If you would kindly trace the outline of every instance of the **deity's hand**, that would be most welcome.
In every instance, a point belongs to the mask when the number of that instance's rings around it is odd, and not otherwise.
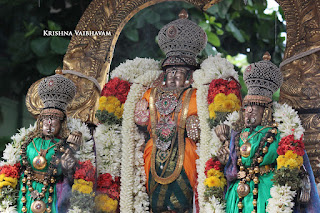
[[[216,126],[214,130],[217,136],[222,143],[223,144],[228,143],[230,132],[230,128],[229,126],[224,124],[219,124],[221,125]]]
[[[219,161],[220,161],[222,165],[226,165],[228,161],[229,157],[230,151],[227,145],[225,143],[219,150],[217,153],[217,157]]]
[[[144,126],[148,125],[150,117],[150,110],[148,108],[148,103],[145,99],[141,99],[136,105],[135,112],[135,122],[137,125]]]
[[[73,154],[73,153],[69,147],[61,157],[61,165],[63,170],[66,171],[71,171],[75,168],[76,164],[76,159]]]
[[[188,138],[193,139],[191,140],[198,141],[200,138],[200,124],[198,116],[194,115],[192,115],[188,117],[186,121],[186,129]]]

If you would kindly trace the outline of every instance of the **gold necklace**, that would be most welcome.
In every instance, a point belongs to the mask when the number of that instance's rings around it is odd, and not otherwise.
[[[249,137],[247,136],[249,136],[249,132],[244,132],[240,134],[240,137],[241,139],[244,143],[241,145],[240,150],[240,155],[243,157],[248,157],[250,156],[251,148],[251,143],[249,142],[251,138],[258,134],[259,133],[264,129],[272,126],[265,126],[259,130],[248,138],[244,139],[243,136]]]
[[[38,154],[38,156],[37,156],[33,159],[33,163],[32,163],[35,169],[41,170],[45,168],[47,165],[46,155],[49,150],[55,146],[57,145],[55,144],[52,145],[46,149],[41,149],[43,142],[43,140],[42,140],[40,148],[40,151],[37,150],[34,140],[32,140],[33,145],[35,149]]]

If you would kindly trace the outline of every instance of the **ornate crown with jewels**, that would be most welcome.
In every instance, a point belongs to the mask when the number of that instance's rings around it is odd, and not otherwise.
[[[182,10],[179,15],[179,19],[173,21],[166,25],[159,31],[158,38],[158,43],[162,51],[166,54],[166,58],[163,63],[162,67],[173,65],[187,65],[197,67],[196,56],[203,50],[206,45],[207,41],[207,36],[203,29],[193,22],[188,19],[188,15],[186,11]]]
[[[255,63],[250,64],[246,69],[243,75],[243,78],[248,89],[248,93],[244,100],[244,105],[250,105],[254,104],[258,105],[262,105],[264,106],[272,102],[272,97],[273,93],[277,91],[280,87],[283,81],[283,77],[281,72],[279,68],[274,64],[270,61],[271,57],[267,51],[263,57],[263,60]]]
[[[60,74],[55,74],[55,75],[44,78],[40,83],[38,87],[38,93],[44,105],[44,109],[53,108],[58,109],[62,111],[65,111],[67,106],[72,100],[74,97],[76,93],[76,87],[74,83],[69,79]]]

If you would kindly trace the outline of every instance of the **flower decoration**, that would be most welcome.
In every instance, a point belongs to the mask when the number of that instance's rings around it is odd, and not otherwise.
[[[222,122],[226,120],[227,115],[235,111],[239,111],[241,106],[240,95],[240,87],[238,83],[234,80],[214,79],[210,84],[207,98],[209,106],[208,105],[209,115],[209,123],[211,128]]]
[[[209,201],[213,196],[218,199],[221,204],[223,205],[224,201],[223,200],[223,192],[227,182],[225,178],[222,170],[222,166],[219,160],[215,158],[211,158],[206,162],[205,171],[206,178],[204,182],[204,183],[206,187],[204,195],[205,195],[205,200]]]
[[[99,175],[97,183],[97,190],[98,192],[108,194],[109,197],[113,199],[119,199],[120,185],[120,177],[116,177],[115,176],[114,181],[112,177],[109,173],[107,173]]]
[[[113,199],[108,196],[109,195],[104,194],[100,194],[95,197],[96,208],[98,212],[102,212],[111,213],[117,212],[118,206],[118,200]]]
[[[112,79],[111,79],[104,87],[101,93],[101,97],[99,100],[99,107],[96,114],[97,117],[101,123],[108,123],[112,124],[113,123],[120,124],[123,112],[123,107],[130,89],[130,84],[128,81],[122,80],[117,77],[116,77]]]
[[[208,104],[211,104],[214,100],[214,99],[217,94],[222,93],[226,95],[233,94],[235,94],[238,99],[240,100],[240,85],[234,80],[215,79],[210,83],[208,97]]]
[[[4,174],[6,178],[7,177],[17,178],[17,180],[20,176],[20,170],[21,166],[20,163],[17,163],[12,166],[10,165],[5,165],[1,167],[0,168],[0,173],[1,175]]]
[[[86,181],[82,179],[75,179],[72,188],[73,192],[75,190],[82,193],[87,194],[91,194],[93,191],[93,182],[91,181]]]
[[[101,93],[101,96],[105,96],[106,97],[111,96],[115,96],[122,104],[126,101],[128,93],[130,89],[130,85],[128,81],[122,80],[120,80],[120,79],[116,77],[112,79],[106,84],[105,85]]]
[[[80,162],[79,160],[79,165],[74,174],[74,179],[82,179],[86,181],[94,181],[95,179],[95,169],[90,160],[88,160],[84,162]]]
[[[293,134],[282,138],[280,142],[279,141],[279,146],[277,150],[277,153],[280,155],[285,155],[286,152],[290,150],[291,150],[295,153],[300,156],[303,156],[305,152],[304,150],[305,148],[304,144],[302,140],[303,135],[301,135],[300,139],[296,140],[295,141],[294,136]]]

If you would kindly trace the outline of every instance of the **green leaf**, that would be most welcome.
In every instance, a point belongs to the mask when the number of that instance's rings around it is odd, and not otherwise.
[[[44,57],[49,53],[50,49],[50,40],[53,38],[49,37],[42,37],[35,39],[31,41],[30,46],[32,51],[39,57]]]
[[[210,24],[213,24],[215,22],[216,18],[214,16],[210,16],[209,21]]]
[[[66,53],[70,40],[70,39],[59,37],[52,37],[50,44],[50,46],[53,51],[54,52],[58,54],[63,55]]]
[[[219,35],[223,35],[224,33],[224,31],[222,29],[216,28],[216,34]]]
[[[134,42],[140,41],[139,40],[139,34],[137,29],[130,29],[126,31],[125,32],[125,36],[130,40]]]
[[[211,31],[211,27],[210,24],[205,21],[203,21],[198,24],[204,31]]]
[[[207,55],[208,56],[212,55],[213,56],[217,54],[217,52],[214,48],[213,50],[213,46],[210,44],[208,42],[205,48],[205,51]]]
[[[62,29],[60,25],[52,21],[48,20],[48,29],[54,31],[58,31]]]
[[[226,30],[231,32],[236,39],[241,43],[244,43],[245,41],[245,40],[240,31],[233,23],[232,21],[231,22],[230,20],[226,26]]]
[[[215,34],[211,32],[206,32],[207,34],[208,40],[212,45],[216,47],[220,47],[221,43],[220,45],[220,40],[218,36]]]
[[[222,24],[220,23],[214,23],[214,25],[220,28],[222,27]]]
[[[61,60],[56,57],[50,56],[52,57],[48,57],[44,58],[38,60],[36,66],[39,72],[40,73],[47,76],[50,75],[54,74],[55,69],[59,66],[61,65]]]

